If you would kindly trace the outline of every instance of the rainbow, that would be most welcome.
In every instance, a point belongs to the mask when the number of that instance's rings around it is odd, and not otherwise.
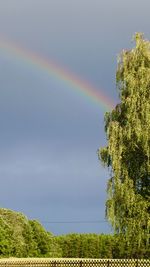
[[[76,75],[69,70],[64,67],[59,66],[56,62],[47,59],[38,54],[34,53],[33,51],[29,51],[15,43],[3,39],[1,40],[0,41],[0,50],[3,51],[8,54],[11,54],[22,61],[23,63],[27,63],[31,68],[38,68],[38,69],[46,72],[52,77],[67,84],[71,89],[88,98],[95,103],[99,105],[102,109],[107,110],[111,110],[114,106],[114,104],[112,100],[108,98],[105,94],[93,86],[88,82],[81,79]]]

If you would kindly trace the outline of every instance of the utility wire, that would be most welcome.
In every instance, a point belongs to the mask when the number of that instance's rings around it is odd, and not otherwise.
[[[41,221],[41,223],[48,224],[72,224],[76,223],[81,224],[85,224],[100,223],[105,223],[108,221],[104,220],[96,220],[98,221],[94,220],[96,221]]]

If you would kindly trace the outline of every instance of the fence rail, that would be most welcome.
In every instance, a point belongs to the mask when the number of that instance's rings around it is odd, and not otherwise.
[[[150,260],[142,259],[92,259],[77,259],[73,258],[69,259],[61,259],[43,258],[45,259],[37,258],[11,258],[7,259],[0,259],[0,267],[150,267]]]

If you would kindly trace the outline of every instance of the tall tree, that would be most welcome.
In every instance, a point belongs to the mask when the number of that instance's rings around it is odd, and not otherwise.
[[[150,42],[144,39],[142,34],[138,33],[134,37],[136,44],[132,50],[123,50],[119,57],[116,75],[116,83],[119,90],[120,103],[110,112],[105,114],[105,128],[107,139],[107,146],[98,150],[98,155],[101,162],[111,170],[111,176],[108,182],[108,198],[106,204],[106,216],[111,223],[116,233],[125,238],[126,244],[131,250],[136,247],[135,252],[136,254],[137,248],[148,247],[150,228]]]

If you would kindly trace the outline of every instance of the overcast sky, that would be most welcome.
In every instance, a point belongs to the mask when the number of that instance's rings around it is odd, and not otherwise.
[[[97,149],[106,144],[103,118],[106,110],[85,96],[81,96],[60,79],[56,79],[37,68],[25,63],[14,55],[0,48],[0,176],[1,180],[0,193],[0,206],[22,212],[32,219],[37,219],[43,223],[44,227],[55,234],[65,234],[71,232],[82,232],[107,233],[111,230],[105,220],[106,185],[110,174],[100,164],[97,157]],[[36,53],[49,60],[53,60],[82,79],[92,84],[101,92],[107,96],[115,103],[119,102],[115,84],[115,72],[117,64],[117,56],[122,49],[131,48],[134,44],[132,40],[133,33],[140,31],[144,33],[146,38],[150,39],[149,17],[150,1],[146,0],[139,1],[135,0],[57,0],[0,0],[0,42],[5,37],[11,43],[15,43],[19,46]],[[85,221],[85,223],[49,223],[52,222],[67,222]],[[90,221],[101,221],[98,223],[87,223]]]

